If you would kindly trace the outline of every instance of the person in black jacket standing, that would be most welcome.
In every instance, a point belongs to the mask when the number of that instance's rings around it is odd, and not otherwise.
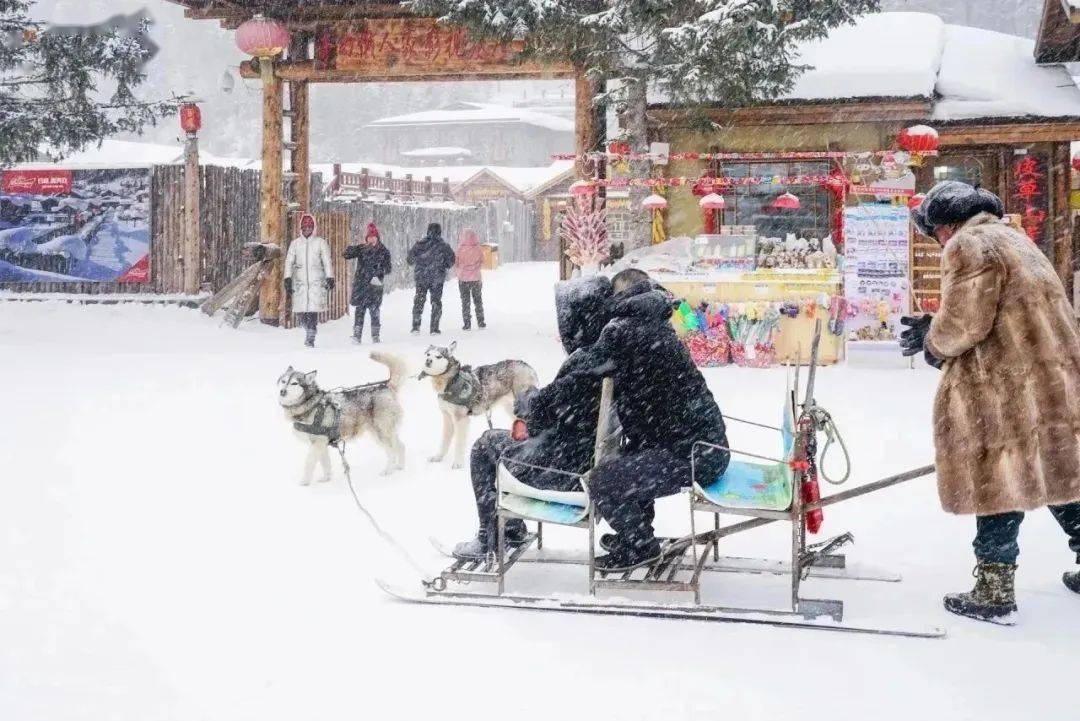
[[[496,472],[501,457],[517,481],[546,490],[580,491],[576,477],[515,464],[514,461],[581,474],[592,466],[599,412],[601,376],[580,372],[587,357],[583,350],[595,342],[608,319],[608,304],[612,291],[610,281],[601,277],[559,283],[556,290],[556,306],[560,337],[568,356],[552,383],[517,400],[515,412],[526,422],[529,438],[517,442],[507,430],[489,430],[473,445],[470,467],[479,520],[479,530],[475,539],[458,544],[454,550],[455,557],[468,559],[483,558],[496,547]],[[506,538],[512,544],[524,538],[526,531],[523,520],[513,519],[506,525]]]
[[[414,268],[415,290],[412,319],[412,334],[419,333],[425,299],[429,296],[431,301],[430,329],[431,335],[438,335],[442,310],[442,294],[447,272],[456,264],[455,252],[443,238],[441,227],[438,223],[430,223],[424,238],[408,251],[407,263]]]
[[[623,270],[613,278],[612,318],[580,364],[589,374],[614,378],[614,402],[625,439],[617,454],[602,461],[590,474],[589,492],[600,516],[608,521],[617,534],[601,536],[601,544],[609,553],[596,559],[598,568],[612,570],[629,568],[658,557],[662,552],[652,527],[655,498],[672,495],[691,483],[691,455],[693,451],[699,477],[716,477],[727,469],[730,452],[693,446],[699,440],[727,448],[725,421],[704,379],[671,326],[672,296],[638,269]]]
[[[344,251],[344,258],[357,260],[351,292],[350,302],[355,308],[353,338],[356,343],[362,342],[362,336],[366,313],[370,315],[372,341],[378,344],[380,340],[380,312],[384,289],[383,284],[385,276],[389,274],[391,269],[391,259],[390,252],[382,242],[377,228],[374,223],[369,223],[363,244],[350,244]]]

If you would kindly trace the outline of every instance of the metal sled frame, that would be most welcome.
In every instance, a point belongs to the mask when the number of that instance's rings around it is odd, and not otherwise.
[[[710,501],[697,490],[695,452],[691,457],[692,479],[688,492],[692,535],[671,542],[670,551],[653,564],[626,571],[603,573],[595,568],[595,520],[591,500],[581,521],[568,525],[589,530],[587,558],[542,555],[544,520],[502,508],[502,485],[497,483],[497,550],[487,558],[467,561],[457,560],[439,576],[443,582],[482,582],[495,584],[497,596],[503,596],[507,571],[518,562],[587,565],[590,597],[598,590],[692,592],[695,605],[684,606],[685,613],[719,614],[814,619],[825,615],[837,623],[843,620],[844,606],[841,600],[803,598],[800,594],[801,581],[808,577],[857,580],[900,581],[898,576],[846,573],[846,557],[833,551],[853,540],[849,532],[808,547],[804,522],[808,513],[933,473],[932,464],[830,495],[808,505],[802,502],[801,486],[807,472],[797,463],[792,474],[792,505],[786,510],[769,510],[724,506]],[[700,576],[705,572],[789,575],[791,580],[790,609],[702,606],[701,601]],[[789,562],[719,556],[719,539],[766,525],[779,521],[791,523],[791,557]],[[799,380],[796,370],[795,388],[788,399],[796,422],[793,456],[804,461],[811,435],[817,432],[813,422],[801,423],[815,407],[814,385],[821,328],[820,320],[815,333],[806,388],[800,414],[796,398]],[[506,555],[505,521],[515,518],[537,522],[537,531]],[[604,379],[595,455],[599,463],[603,443],[609,432],[607,425],[612,391],[612,379]],[[788,464],[792,459],[776,459],[698,441],[693,450],[707,447],[770,462]],[[588,476],[514,461],[515,465],[576,477],[587,493]],[[451,599],[489,595],[440,590],[428,590],[427,596]],[[697,532],[697,512],[712,513],[715,519],[712,530]],[[748,519],[721,527],[720,514],[742,516]],[[735,419],[728,419],[778,431],[776,426]],[[535,543],[537,556],[525,555]]]

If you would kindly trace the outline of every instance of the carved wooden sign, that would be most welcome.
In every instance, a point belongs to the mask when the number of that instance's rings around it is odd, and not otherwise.
[[[319,36],[316,43],[316,67],[320,69],[378,71],[401,75],[505,70],[523,50],[523,43],[506,44],[472,39],[464,28],[440,25],[432,18],[369,19],[360,29],[328,31]]]

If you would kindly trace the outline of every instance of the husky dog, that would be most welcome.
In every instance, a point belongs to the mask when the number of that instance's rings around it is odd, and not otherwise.
[[[370,358],[389,367],[390,374],[388,380],[355,387],[328,391],[320,390],[316,383],[316,370],[306,373],[294,370],[291,365],[278,380],[279,402],[297,434],[309,447],[301,482],[302,486],[310,483],[316,462],[323,468],[319,482],[330,481],[331,470],[328,446],[340,440],[350,440],[369,430],[387,455],[387,463],[381,474],[387,475],[404,467],[405,449],[399,435],[403,410],[398,398],[398,391],[406,375],[406,367],[403,360],[389,353],[371,352]]]
[[[431,463],[443,460],[453,444],[452,468],[463,468],[470,416],[485,415],[490,423],[492,410],[497,406],[504,408],[512,416],[516,397],[538,386],[538,376],[531,366],[520,360],[506,360],[473,369],[462,365],[454,356],[456,342],[452,342],[449,347],[428,346],[420,377],[431,377],[433,386],[438,396],[443,419],[442,443],[438,454],[430,458]]]

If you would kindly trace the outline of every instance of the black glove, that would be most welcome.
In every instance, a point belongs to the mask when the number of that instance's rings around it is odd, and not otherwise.
[[[284,278],[284,285],[286,294],[291,295],[293,292],[293,283],[292,278]]]
[[[330,291],[334,290],[336,282],[334,277],[327,277],[324,281],[325,288]]]
[[[924,359],[927,364],[941,371],[945,361],[934,356],[928,349],[924,349]]]
[[[913,317],[905,316],[900,319],[901,324],[910,328],[902,332],[900,338],[900,344],[903,356],[912,356],[924,350],[925,338],[929,331],[933,316],[928,313],[920,317]]]

